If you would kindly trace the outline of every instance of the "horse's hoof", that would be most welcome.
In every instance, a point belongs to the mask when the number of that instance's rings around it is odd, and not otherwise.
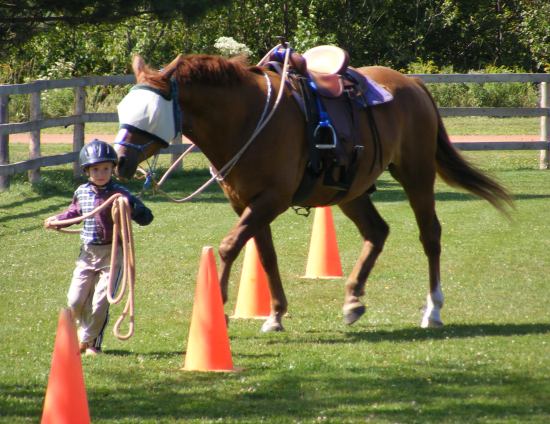
[[[423,318],[422,322],[421,323],[421,328],[440,328],[444,326],[443,322],[442,321],[428,318]]]
[[[261,328],[261,332],[263,333],[284,331],[284,329],[281,323],[275,319],[273,318],[268,318],[263,324]]]
[[[366,311],[366,307],[362,304],[359,301],[348,306],[343,308],[343,319],[345,324],[350,325],[357,321]]]

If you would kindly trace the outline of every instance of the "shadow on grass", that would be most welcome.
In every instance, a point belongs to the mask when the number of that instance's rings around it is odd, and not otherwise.
[[[395,342],[406,342],[426,340],[452,339],[463,338],[502,336],[507,337],[550,333],[550,323],[506,324],[497,324],[489,323],[487,324],[451,324],[441,328],[428,329],[414,328],[407,328],[390,331],[381,330],[352,332],[347,332],[346,337],[357,341],[378,342],[390,341]]]
[[[171,422],[207,421],[291,423],[300,421],[361,422],[372,420],[383,422],[480,422],[523,422],[547,418],[550,408],[545,398],[547,387],[542,380],[516,371],[503,375],[500,369],[453,370],[444,365],[430,365],[430,370],[423,370],[413,363],[349,368],[344,365],[337,369],[319,367],[315,370],[251,370],[240,373],[204,373],[176,371],[163,373],[162,377],[141,379],[139,373],[124,367],[110,370],[97,370],[95,379],[109,379],[110,384],[86,388],[92,421]],[[13,419],[36,421],[41,413],[45,388],[25,383],[16,385],[0,384],[0,406],[3,416]]]
[[[68,207],[68,204],[59,202],[53,205],[47,207],[35,209],[31,212],[27,212],[8,215],[0,216],[0,223],[25,218],[30,218],[46,216],[52,215],[60,212],[64,208]],[[40,227],[42,222],[40,222],[36,227]],[[6,209],[11,207],[7,205]],[[17,206],[10,206],[13,207]]]
[[[481,337],[492,337],[497,336],[508,337],[550,333],[550,323],[506,324],[452,324],[439,328],[423,329],[419,327],[415,327],[392,330],[383,330],[377,329],[365,330],[353,328],[339,331],[305,331],[302,337],[296,337],[280,339],[276,338],[264,339],[263,342],[267,344],[302,344],[312,340],[321,344],[346,344],[365,341],[370,343],[391,342],[412,342],[429,340],[455,339]],[[259,336],[257,340],[263,340]]]
[[[180,357],[185,353],[182,351],[177,351],[169,352],[165,351],[143,352],[132,352],[134,351],[116,349],[110,350],[108,349],[104,351],[105,355],[122,358],[127,357],[144,357],[154,359],[170,359]]]

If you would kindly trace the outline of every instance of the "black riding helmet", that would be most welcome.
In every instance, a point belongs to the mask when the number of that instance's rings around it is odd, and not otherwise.
[[[115,165],[117,164],[118,160],[117,154],[114,148],[106,142],[96,139],[95,139],[84,146],[81,150],[79,156],[79,164],[84,171],[88,167],[94,164],[104,162],[111,162]]]

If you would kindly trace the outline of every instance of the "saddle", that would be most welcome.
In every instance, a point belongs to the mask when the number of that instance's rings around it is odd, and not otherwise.
[[[378,136],[374,120],[368,107],[390,101],[393,97],[387,90],[349,66],[349,54],[337,46],[325,45],[312,48],[301,55],[293,51],[289,55],[290,68],[287,77],[288,86],[305,116],[308,130],[309,158],[304,177],[300,186],[293,199],[295,203],[299,203],[307,198],[319,178],[323,177],[323,184],[339,191],[335,196],[332,203],[343,197],[351,185],[356,173],[358,160],[363,151],[358,125],[360,111],[367,109],[374,139]],[[265,65],[276,72],[281,73],[286,47],[282,46],[271,54]]]

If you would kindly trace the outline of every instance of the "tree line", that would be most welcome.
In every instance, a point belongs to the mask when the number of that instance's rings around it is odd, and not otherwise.
[[[214,45],[220,37],[230,37],[246,46],[253,64],[258,60],[283,37],[299,52],[320,44],[337,44],[349,52],[352,66],[377,64],[404,70],[417,66],[463,72],[490,67],[532,72],[548,72],[550,68],[550,2],[545,0],[272,0],[268,2],[253,0],[74,0],[70,2],[55,0],[1,0],[0,9],[0,83],[16,83],[39,78],[59,78],[76,76],[121,74],[128,73],[132,55],[138,53],[154,66],[161,67],[180,53],[221,53]]]

